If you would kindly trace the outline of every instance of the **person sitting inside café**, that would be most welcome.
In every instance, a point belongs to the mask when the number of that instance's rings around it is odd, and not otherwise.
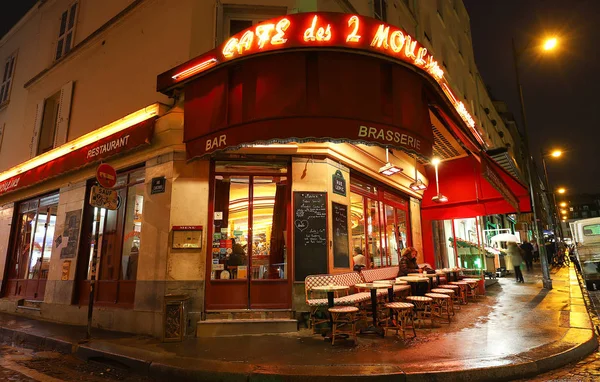
[[[419,268],[416,257],[417,255],[417,250],[413,247],[408,247],[403,250],[402,255],[400,259],[399,270],[399,276],[405,276],[411,273],[419,273]]]
[[[363,254],[361,248],[355,246],[354,250],[354,254],[353,258],[354,266],[353,270],[356,271],[360,272],[362,268],[366,267],[366,258]]]

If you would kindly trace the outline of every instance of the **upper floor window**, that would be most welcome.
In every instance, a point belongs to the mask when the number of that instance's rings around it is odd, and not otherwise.
[[[584,205],[583,208],[583,210],[589,210],[589,206],[588,205]]]
[[[383,21],[387,21],[387,0],[374,0],[374,16],[375,18]]]
[[[63,144],[67,141],[68,129],[70,116],[71,102],[74,82],[68,82],[58,91],[42,101],[37,106],[32,149],[31,156],[37,156]]]
[[[14,55],[9,56],[6,61],[4,66],[4,70],[1,83],[0,84],[0,105],[1,105],[9,101],[9,97],[11,88],[12,80],[14,75],[16,56],[16,54],[12,54]]]
[[[65,11],[62,14],[60,20],[60,26],[56,49],[55,60],[58,60],[71,51],[74,41],[74,36],[78,6],[78,2],[76,1]]]
[[[220,18],[219,16],[220,26],[217,26],[217,44],[221,43],[226,39],[246,29],[266,20],[285,15],[288,12],[286,7],[251,6],[225,4],[219,8]]]
[[[437,12],[439,16],[443,21],[444,18],[444,1],[446,0],[437,0]]]

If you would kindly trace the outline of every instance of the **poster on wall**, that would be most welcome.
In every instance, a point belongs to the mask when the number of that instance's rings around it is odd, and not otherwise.
[[[295,281],[304,281],[307,275],[328,273],[327,222],[327,192],[294,192],[294,219],[293,223],[294,227]]]
[[[348,216],[348,206],[338,203],[332,202],[332,215],[333,243],[333,256],[334,268],[350,268],[349,253]]]
[[[71,211],[66,213],[64,228],[62,236],[62,241],[60,244],[61,250],[60,255],[60,259],[73,258],[76,256],[78,247],[80,227],[81,227],[81,219],[82,209]]]

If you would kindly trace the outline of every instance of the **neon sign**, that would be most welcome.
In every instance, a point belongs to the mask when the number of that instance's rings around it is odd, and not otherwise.
[[[303,13],[287,15],[278,19],[269,20],[236,34],[214,50],[159,76],[159,90],[168,88],[183,80],[199,74],[218,65],[234,59],[276,50],[293,49],[319,49],[319,48],[360,50],[383,55],[408,63],[424,71],[440,85],[461,118],[476,136],[483,141],[475,127],[475,121],[463,103],[456,99],[444,77],[444,71],[428,50],[410,35],[401,29],[368,17],[338,13],[327,13]]]

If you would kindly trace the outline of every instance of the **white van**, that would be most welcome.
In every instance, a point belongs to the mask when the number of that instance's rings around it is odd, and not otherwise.
[[[577,246],[577,256],[588,290],[600,290],[600,218],[591,218],[577,221],[570,223],[572,234]]]

